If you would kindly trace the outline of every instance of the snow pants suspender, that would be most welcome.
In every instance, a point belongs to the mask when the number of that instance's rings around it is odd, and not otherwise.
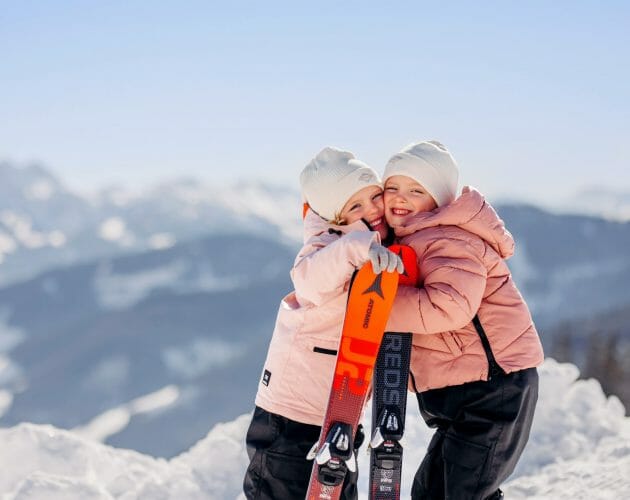
[[[489,369],[488,372],[488,380],[490,380],[494,377],[500,375],[505,375],[505,372],[498,364],[491,349],[487,336],[479,319],[478,315],[474,315],[476,316],[471,320],[480,338],[485,353],[488,360]]]

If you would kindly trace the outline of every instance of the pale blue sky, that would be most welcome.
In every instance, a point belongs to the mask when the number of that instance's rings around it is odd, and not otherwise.
[[[70,187],[91,187],[116,181],[132,186],[150,184],[164,177],[191,175],[221,183],[247,177],[296,186],[300,168],[325,144],[348,148],[380,171],[390,155],[413,140],[435,138],[446,144],[459,162],[463,179],[492,195],[545,201],[593,184],[630,190],[630,3],[621,1],[451,2],[284,2],[130,1],[90,2],[0,1],[0,158],[18,161],[39,160],[52,168]]]

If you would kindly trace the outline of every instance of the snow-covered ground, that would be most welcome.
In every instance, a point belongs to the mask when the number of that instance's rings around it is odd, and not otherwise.
[[[239,497],[242,478],[247,464],[243,441],[250,415],[242,415],[233,421],[215,426],[206,437],[188,451],[170,460],[157,459],[132,451],[112,448],[74,433],[47,426],[24,424],[0,430],[0,500],[76,499],[87,500],[122,499],[181,500],[192,499],[234,499]],[[578,371],[573,365],[557,363],[549,358],[541,368],[541,388],[538,410],[529,444],[516,471],[504,488],[507,499],[630,499],[630,418],[624,416],[624,409],[616,397],[606,398],[595,380],[578,380]],[[404,491],[408,493],[415,468],[421,459],[432,431],[424,426],[411,399],[405,437]],[[362,472],[360,482],[361,498],[367,498],[366,474]],[[360,454],[360,471],[366,471],[368,457],[364,450]]]

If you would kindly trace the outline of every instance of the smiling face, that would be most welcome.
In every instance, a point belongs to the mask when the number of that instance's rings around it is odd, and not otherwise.
[[[384,216],[383,190],[377,186],[368,186],[355,193],[346,203],[342,209],[338,218],[339,223],[350,224],[359,220],[364,219],[370,224],[372,230],[378,231],[382,239],[386,238],[388,230]]]
[[[387,222],[390,226],[395,227],[402,225],[406,219],[413,215],[423,212],[428,212],[437,208],[437,204],[431,195],[425,190],[423,186],[410,177],[399,175],[395,175],[388,178],[385,183],[384,195],[385,211],[385,215]]]

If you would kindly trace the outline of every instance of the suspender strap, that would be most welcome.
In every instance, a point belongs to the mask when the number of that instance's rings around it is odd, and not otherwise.
[[[488,376],[488,380],[491,380],[494,376],[503,375],[506,373],[498,364],[491,349],[487,336],[479,319],[478,315],[475,315],[472,321],[475,328],[479,336],[488,361],[489,367]]]

